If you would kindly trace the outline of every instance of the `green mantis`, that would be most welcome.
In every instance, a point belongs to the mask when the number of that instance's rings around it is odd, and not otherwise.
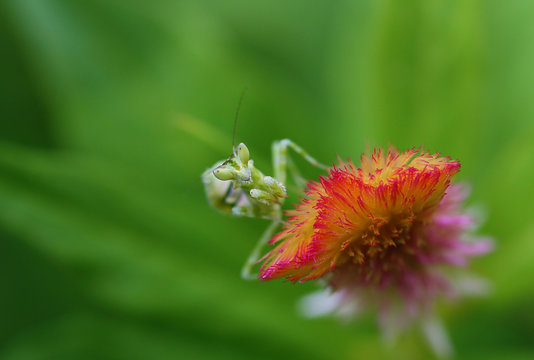
[[[306,183],[287,154],[290,148],[312,165],[325,170],[329,168],[320,163],[288,138],[273,143],[272,147],[274,176],[267,176],[254,166],[254,162],[251,158],[247,146],[243,143],[233,147],[233,151],[228,159],[216,163],[213,167],[206,170],[202,175],[202,180],[208,200],[213,207],[221,212],[238,216],[255,217],[271,220],[271,224],[267,228],[249,256],[242,270],[241,276],[246,279],[255,278],[252,274],[252,268],[257,261],[263,248],[282,221],[282,205],[287,195],[286,184],[288,168],[298,188],[302,189]]]

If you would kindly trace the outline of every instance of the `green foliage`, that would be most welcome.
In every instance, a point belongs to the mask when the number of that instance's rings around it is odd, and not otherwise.
[[[237,140],[247,143],[259,169],[270,174],[270,145],[275,139],[290,138],[323,163],[334,164],[337,155],[357,159],[366,146],[422,147],[461,159],[461,179],[473,184],[472,202],[488,215],[481,232],[496,238],[496,252],[474,263],[474,271],[494,282],[493,294],[442,309],[460,359],[534,359],[533,288],[529,277],[534,264],[533,228],[534,126],[534,49],[531,45],[533,4],[527,1],[425,0],[401,1],[213,1],[5,0],[0,3],[0,117],[0,351],[1,359],[328,359],[336,358],[425,359],[430,355],[418,333],[404,335],[397,348],[384,348],[371,315],[346,326],[331,319],[305,320],[294,311],[297,298],[315,289],[312,284],[244,282],[239,277],[240,267],[268,222],[222,216],[207,206],[199,174],[231,153],[232,118],[242,88],[249,87],[240,115]],[[297,160],[308,177],[319,175]]]

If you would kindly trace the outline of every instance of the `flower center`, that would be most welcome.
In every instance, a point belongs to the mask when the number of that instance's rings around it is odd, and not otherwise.
[[[401,247],[407,243],[411,237],[411,230],[414,219],[413,213],[392,216],[388,219],[376,217],[372,218],[368,229],[358,238],[346,241],[342,250],[350,259],[353,263],[361,265],[367,262],[384,259],[388,254],[388,249]]]

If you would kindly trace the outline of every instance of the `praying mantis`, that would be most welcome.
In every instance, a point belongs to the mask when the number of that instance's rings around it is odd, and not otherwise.
[[[241,97],[234,122],[232,153],[226,160],[218,162],[204,172],[201,176],[208,202],[218,211],[235,216],[260,218],[270,220],[270,224],[265,230],[242,268],[241,275],[243,279],[253,279],[252,269],[258,260],[263,249],[283,219],[282,205],[287,195],[286,183],[288,170],[299,189],[303,189],[306,183],[288,154],[290,148],[312,165],[326,171],[329,167],[320,163],[299,146],[287,138],[272,143],[273,176],[266,176],[259,169],[255,167],[248,148],[243,142],[235,147],[235,130]]]

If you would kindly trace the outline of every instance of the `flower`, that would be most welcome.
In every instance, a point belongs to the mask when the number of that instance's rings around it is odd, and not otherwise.
[[[400,153],[390,146],[389,151],[376,150],[370,155],[361,155],[361,168],[356,168],[351,161],[332,167],[328,176],[320,178],[320,182],[310,182],[305,192],[307,196],[295,209],[287,212],[289,219],[281,232],[272,238],[273,250],[263,257],[259,276],[261,280],[285,278],[296,283],[321,278],[326,282],[328,293],[321,298],[331,302],[320,304],[323,308],[347,315],[357,308],[374,306],[378,307],[380,322],[387,327],[387,322],[395,321],[397,327],[403,327],[415,319],[431,312],[433,303],[440,297],[452,298],[460,293],[451,274],[451,269],[464,267],[471,256],[486,253],[492,248],[488,239],[473,239],[468,237],[468,233],[475,223],[475,219],[463,211],[461,205],[467,193],[463,186],[449,184],[460,169],[460,163],[450,158],[413,149]]]

